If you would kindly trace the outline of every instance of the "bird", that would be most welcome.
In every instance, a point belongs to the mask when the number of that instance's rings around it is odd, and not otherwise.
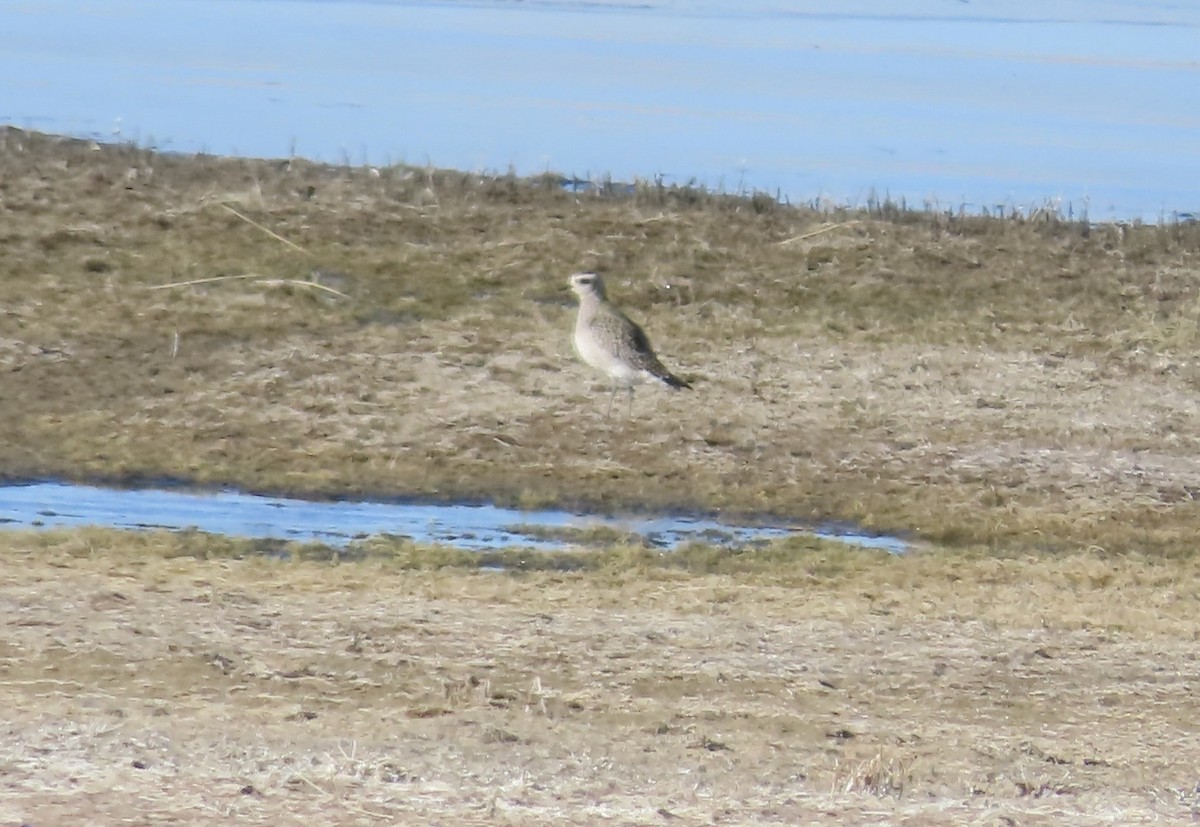
[[[572,342],[578,355],[586,364],[603,372],[612,380],[612,390],[606,415],[610,415],[618,389],[622,385],[627,389],[631,413],[634,385],[639,382],[661,382],[673,389],[691,388],[691,383],[676,376],[663,365],[656,355],[645,332],[608,299],[602,277],[593,271],[570,275],[569,284],[580,300]]]

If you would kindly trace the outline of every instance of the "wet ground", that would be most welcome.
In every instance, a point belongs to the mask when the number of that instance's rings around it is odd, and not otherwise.
[[[902,552],[906,543],[896,538],[828,529],[805,532],[802,527],[730,525],[715,519],[681,516],[608,516],[576,514],[561,510],[521,510],[485,505],[350,501],[316,501],[254,495],[235,491],[201,492],[153,489],[125,490],[56,482],[0,485],[0,528],[14,529],[88,526],[129,529],[189,529],[241,538],[266,538],[303,542],[314,541],[335,547],[375,535],[401,536],[420,542],[474,550],[526,547],[544,550],[609,543],[618,538],[668,550],[686,542],[699,541],[722,546],[743,546],[804,533],[863,547]]]

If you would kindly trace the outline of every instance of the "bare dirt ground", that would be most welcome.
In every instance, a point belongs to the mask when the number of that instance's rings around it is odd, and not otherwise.
[[[1095,227],[1049,215],[1020,219],[897,210],[819,211],[655,186],[566,194],[556,181],[157,154],[4,129],[0,139],[0,476],[129,481],[162,478],[318,495],[374,493],[635,509],[680,508],[772,515],[782,520],[845,519],[914,538],[920,550],[901,558],[801,544],[673,561],[617,550],[589,572],[485,573],[429,549],[342,563],[266,560],[210,538],[92,532],[5,535],[0,545],[0,690],[6,711],[0,744],[0,819],[15,823],[698,823],[1125,824],[1200,818],[1195,543],[1200,518],[1198,225]],[[695,392],[640,389],[631,416],[603,417],[608,389],[570,354],[569,272],[595,268]]]

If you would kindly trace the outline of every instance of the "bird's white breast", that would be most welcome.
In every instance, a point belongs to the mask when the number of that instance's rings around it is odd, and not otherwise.
[[[582,320],[576,327],[573,340],[575,348],[581,359],[589,365],[605,373],[613,379],[628,383],[640,378],[640,372],[632,368],[616,356],[611,347],[599,342],[590,327]]]

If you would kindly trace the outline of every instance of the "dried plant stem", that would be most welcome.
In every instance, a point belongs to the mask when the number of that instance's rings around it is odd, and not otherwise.
[[[815,230],[785,239],[777,243],[781,246],[784,246],[799,241],[805,240],[831,231],[835,229],[851,226],[862,223],[861,221],[853,220],[824,226]]]
[[[236,210],[227,204],[222,203],[220,206],[240,219],[260,230],[289,247],[307,256],[312,256],[307,250],[241,213]]]
[[[343,298],[350,298],[346,294],[322,284],[316,282],[297,279],[284,279],[251,273],[208,277],[147,287],[151,290],[158,290],[233,280],[253,280],[268,286],[292,285],[322,290]]]

